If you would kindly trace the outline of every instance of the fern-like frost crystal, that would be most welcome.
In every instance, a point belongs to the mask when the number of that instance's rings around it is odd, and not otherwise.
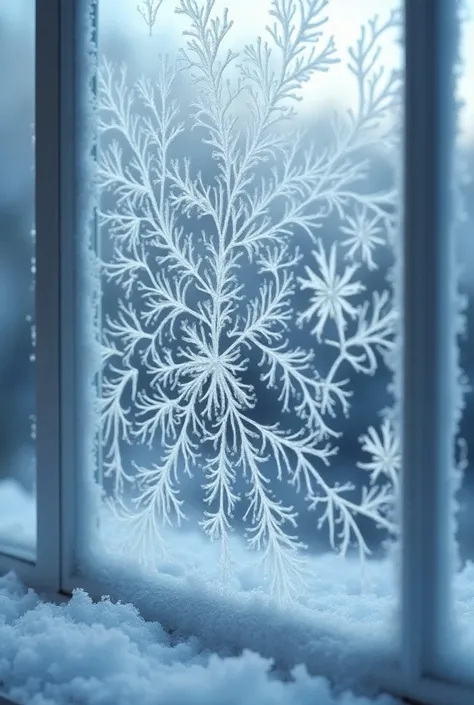
[[[352,468],[368,480],[362,492],[351,482],[332,478],[346,418],[352,416],[352,381],[390,366],[394,353],[397,318],[389,283],[374,288],[367,278],[385,266],[394,241],[396,226],[394,177],[397,149],[396,118],[400,99],[400,73],[384,69],[379,54],[386,35],[398,36],[399,13],[369,21],[348,56],[347,68],[357,89],[357,105],[351,109],[328,113],[316,124],[300,120],[297,110],[304,91],[321,71],[330,83],[333,66],[341,60],[333,37],[327,35],[326,0],[272,0],[265,34],[237,53],[231,50],[233,26],[231,11],[217,12],[214,0],[178,0],[176,10],[186,27],[179,57],[158,56],[149,77],[136,80],[102,56],[98,86],[100,123],[99,175],[101,192],[100,225],[103,292],[101,402],[104,482],[111,486],[113,506],[126,527],[129,545],[145,557],[172,554],[167,527],[178,527],[197,512],[185,487],[197,487],[205,503],[199,519],[200,530],[221,545],[223,567],[231,563],[231,535],[237,528],[263,565],[273,592],[283,599],[294,599],[305,584],[305,543],[298,534],[302,512],[308,515],[315,533],[326,530],[331,546],[345,554],[354,545],[363,559],[370,551],[359,522],[361,518],[393,535],[393,502],[400,465],[398,441],[390,413],[360,438],[360,454]],[[374,149],[383,142],[387,177],[378,190],[373,190]],[[150,34],[158,28],[162,2],[139,4]]]

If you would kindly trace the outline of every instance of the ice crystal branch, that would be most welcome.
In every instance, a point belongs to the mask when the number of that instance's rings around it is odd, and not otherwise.
[[[153,34],[153,29],[155,25],[157,20],[158,12],[164,0],[142,0],[137,6],[137,10],[144,20],[148,28],[150,38]]]
[[[375,460],[359,467],[370,472],[370,486],[358,496],[352,483],[339,484],[328,481],[327,472],[337,452],[340,419],[351,413],[350,374],[372,375],[394,345],[395,316],[388,290],[367,295],[362,273],[377,268],[377,256],[394,224],[395,189],[368,191],[364,185],[371,172],[370,148],[381,135],[391,135],[390,115],[397,107],[401,76],[380,68],[378,42],[382,35],[396,27],[400,17],[393,13],[386,22],[370,20],[350,54],[349,67],[358,88],[357,108],[336,114],[331,121],[332,139],[321,147],[311,134],[294,130],[303,89],[318,72],[327,72],[338,59],[334,38],[327,35],[326,0],[273,0],[266,35],[238,54],[227,47],[234,26],[227,10],[216,16],[214,0],[179,0],[176,11],[187,24],[177,64],[161,56],[153,80],[129,81],[127,70],[103,61],[99,84],[101,146],[99,168],[102,193],[100,228],[108,243],[102,264],[103,277],[117,303],[103,318],[102,436],[106,447],[105,475],[114,481],[116,510],[130,528],[131,545],[165,549],[162,526],[177,526],[188,517],[180,486],[188,478],[198,474],[206,508],[199,526],[214,540],[221,541],[223,562],[230,560],[230,537],[239,506],[249,548],[257,553],[274,591],[283,599],[293,599],[304,584],[304,545],[298,537],[299,504],[320,512],[315,528],[328,527],[330,544],[344,553],[355,542],[362,558],[370,552],[357,520],[362,516],[390,533],[395,529],[388,517],[391,488],[377,481],[382,474],[395,485],[397,472],[377,463],[388,442],[386,426],[379,444],[372,427],[361,443]],[[192,130],[208,153],[205,173],[183,150],[185,132]],[[150,449],[150,462],[126,463],[123,451],[128,447]],[[346,239],[328,244],[324,224],[333,216]],[[263,421],[259,414],[263,399],[275,413],[272,421]],[[180,94],[183,79],[189,81],[192,110]],[[320,366],[321,351],[333,358],[327,369]],[[125,501],[124,486],[133,485],[133,503]],[[160,4],[148,3],[153,22]],[[245,493],[236,489],[241,477],[248,484]],[[293,502],[282,487],[295,491]]]

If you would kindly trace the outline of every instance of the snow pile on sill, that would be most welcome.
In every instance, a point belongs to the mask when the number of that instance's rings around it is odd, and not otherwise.
[[[297,670],[296,682],[279,693],[281,684],[267,677],[270,661],[253,655],[227,661],[208,654],[202,662],[205,647],[224,653],[222,640],[277,658],[279,663],[307,661],[313,674],[329,675],[344,689],[370,681],[396,652],[398,641],[393,619],[398,604],[396,571],[390,561],[376,561],[368,563],[365,589],[361,589],[360,570],[356,562],[330,554],[312,558],[312,581],[308,594],[289,611],[281,611],[259,588],[260,578],[243,566],[224,594],[219,583],[217,547],[202,536],[188,531],[175,532],[173,536],[174,563],[160,563],[150,572],[135,564],[130,555],[125,561],[123,547],[123,530],[104,506],[100,530],[90,551],[95,574],[105,571],[105,590],[142,605],[152,596],[154,615],[183,634],[199,634],[201,642],[185,642],[196,646],[190,664],[199,666],[198,674],[188,687],[192,694],[198,678],[225,681],[228,667],[230,682],[235,671],[244,682],[260,681],[272,685],[256,701],[252,688],[250,700],[233,692],[214,700],[220,705],[273,703],[286,702],[319,705],[369,702],[348,696],[347,701],[330,698],[326,680],[310,679],[305,697],[304,676]],[[471,673],[474,648],[474,563],[468,563],[454,577],[453,586],[456,638],[446,640],[444,660],[453,677]],[[14,480],[2,480],[0,484],[0,550],[18,543],[31,549],[35,542],[35,501]],[[8,624],[40,602],[34,594],[24,597],[19,586],[7,588],[0,578],[0,678],[9,689],[27,681],[28,670],[24,668],[23,679],[17,677],[16,664],[24,652],[23,643],[20,649],[4,631],[2,614]],[[188,693],[182,703],[212,705],[212,699],[203,685],[202,700]],[[123,666],[117,667],[110,678],[136,679],[140,677]],[[71,608],[61,611],[56,606],[48,606],[55,624],[67,618]],[[108,704],[122,700],[94,698],[76,698],[75,702]],[[147,700],[140,690],[140,702],[180,703],[181,691],[174,699]],[[90,609],[100,629],[103,607],[91,605]],[[143,627],[143,634],[152,628],[164,635],[160,625],[144,625],[135,613],[135,622]],[[244,565],[243,549],[237,540],[234,547],[238,565]],[[77,593],[71,604],[87,604],[85,593]],[[58,689],[61,682],[42,679],[40,685]],[[17,606],[4,607],[6,595],[16,598]],[[230,607],[224,615],[219,606],[224,596]],[[27,625],[40,618],[40,611],[26,617]],[[117,564],[113,575],[109,575],[105,563]],[[127,615],[132,608],[108,605],[111,611],[124,609]],[[137,648],[147,664],[142,638]],[[169,652],[169,636],[158,641]],[[147,665],[148,672],[163,669],[164,662],[160,667]],[[150,698],[157,680],[148,683]],[[75,672],[84,679],[84,672],[74,664]],[[102,656],[93,654],[90,659],[94,664]],[[55,701],[40,699],[33,702],[42,704]],[[5,652],[10,641],[12,652]],[[21,622],[15,629],[20,634]]]
[[[0,680],[3,690],[15,700],[33,705],[58,705],[74,703],[78,705],[128,705],[132,702],[148,705],[285,705],[369,705],[396,705],[397,701],[388,696],[381,696],[374,701],[347,693],[337,697],[332,695],[329,682],[321,678],[310,678],[302,665],[294,669],[292,682],[283,683],[270,673],[271,662],[249,651],[238,657],[223,658],[202,649],[197,638],[175,643],[159,624],[144,622],[132,605],[111,603],[107,598],[95,605],[83,590],[76,591],[70,601],[61,605],[42,602],[34,592],[23,587],[11,572],[0,580]]]

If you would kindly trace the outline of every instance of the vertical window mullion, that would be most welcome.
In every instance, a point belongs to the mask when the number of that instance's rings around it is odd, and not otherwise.
[[[60,0],[36,0],[36,45],[35,49],[36,67],[35,97],[36,111],[35,119],[36,201],[36,323],[37,468],[37,581],[49,588],[59,589],[60,526],[60,503],[59,499],[60,477],[60,241]]]
[[[69,455],[72,464],[72,438],[67,410],[74,403],[68,382],[70,365],[68,360],[73,334],[73,298],[70,293],[75,267],[72,255],[74,236],[74,129],[73,76],[75,60],[74,25],[72,20],[75,4],[72,0],[36,0],[36,114],[35,118],[36,174],[36,344],[37,402],[37,575],[34,582],[53,590],[60,590],[62,529],[61,522],[61,465]]]
[[[452,0],[405,0],[405,101],[403,291],[404,300],[403,365],[403,442],[402,529],[402,662],[407,679],[414,682],[429,674],[432,668],[434,644],[441,634],[449,603],[449,470],[453,463],[452,444],[452,416],[454,408],[452,382],[454,343],[454,322],[451,308],[453,284],[452,243],[450,238],[452,194],[452,163],[455,132],[454,65],[456,49],[456,3]]]

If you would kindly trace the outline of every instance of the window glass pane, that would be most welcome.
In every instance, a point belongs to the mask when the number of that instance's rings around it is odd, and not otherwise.
[[[459,420],[455,441],[456,467],[455,483],[458,488],[456,495],[456,572],[452,586],[451,620],[455,636],[441,645],[442,664],[450,677],[458,678],[462,675],[473,682],[474,630],[474,470],[472,449],[474,442],[473,430],[474,398],[472,391],[474,381],[473,354],[474,332],[474,278],[473,274],[474,256],[473,240],[474,216],[473,202],[474,190],[474,94],[473,86],[474,70],[474,1],[468,0],[464,5],[461,16],[460,67],[458,85],[459,110],[456,150],[456,180],[457,208],[453,230],[456,250],[458,301],[458,392],[456,402],[462,406],[457,415]]]
[[[283,0],[232,3],[185,0],[130,3],[100,0],[98,15],[98,77],[95,85],[99,116],[97,227],[91,240],[101,262],[98,321],[103,364],[97,381],[101,418],[96,481],[103,490],[99,518],[86,512],[91,529],[87,556],[98,567],[114,557],[127,572],[136,563],[159,583],[163,575],[197,579],[236,592],[257,590],[271,596],[275,611],[283,604],[307,609],[306,620],[325,612],[346,623],[365,622],[369,611],[372,635],[395,642],[388,626],[396,600],[396,501],[401,463],[397,413],[398,243],[397,185],[401,169],[401,10],[396,4],[374,2]]]
[[[34,557],[36,537],[36,524],[34,416],[35,411],[34,366],[34,129],[34,0],[4,0],[0,5],[0,71],[3,97],[0,102],[0,551],[19,556]]]

